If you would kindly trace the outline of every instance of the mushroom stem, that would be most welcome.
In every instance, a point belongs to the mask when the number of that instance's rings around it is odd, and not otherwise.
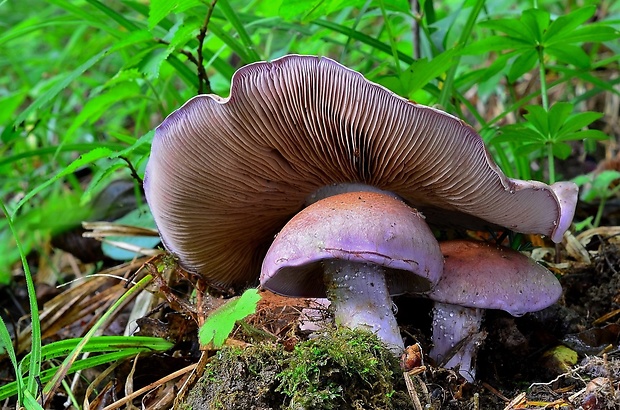
[[[389,293],[385,278],[385,269],[379,265],[341,260],[330,260],[323,263],[327,296],[330,301],[334,314],[336,325],[356,329],[364,329],[376,334],[395,355],[400,355],[404,349],[404,345],[392,308],[393,303]]]
[[[483,309],[472,308],[436,302],[433,310],[432,337],[434,346],[428,355],[438,363],[447,369],[457,368],[461,376],[471,383],[475,380],[475,360],[478,348],[486,336],[485,332],[480,331],[483,314]]]

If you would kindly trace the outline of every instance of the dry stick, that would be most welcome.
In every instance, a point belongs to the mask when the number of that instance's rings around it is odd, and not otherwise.
[[[206,35],[208,26],[214,9],[217,2],[217,0],[213,0],[209,7],[204,23],[201,28],[197,38],[198,42],[197,55],[197,67],[199,83],[198,93],[200,94],[212,92],[209,80],[204,66],[203,49],[204,42]]]
[[[411,0],[412,13],[414,17],[412,28],[413,40],[413,47],[414,57],[417,61],[421,56],[421,50],[420,27],[422,16],[420,9],[420,5],[419,0]]]

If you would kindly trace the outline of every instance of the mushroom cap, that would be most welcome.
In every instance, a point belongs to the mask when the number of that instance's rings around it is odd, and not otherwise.
[[[475,229],[504,227],[519,232],[549,235],[558,242],[572,220],[577,194],[576,185],[568,183],[566,205],[562,206],[554,187],[542,183],[514,180],[506,177],[490,158],[479,135],[461,120],[436,109],[413,103],[366,79],[360,74],[324,57],[290,55],[271,62],[253,63],[238,70],[232,79],[230,96],[202,95],[193,98],[166,118],[156,130],[144,182],[146,197],[164,244],[177,257],[185,269],[201,274],[214,286],[241,288],[254,281],[258,275],[262,258],[275,233],[304,206],[305,200],[320,188],[334,184],[359,183],[394,192],[408,204],[424,213],[429,223]]]
[[[260,282],[262,286],[276,293],[289,296],[318,298],[326,296],[323,262],[338,260],[379,265],[385,269],[385,278],[390,295],[428,291],[439,279],[443,270],[443,258],[436,239],[421,214],[393,196],[374,192],[351,192],[328,197],[312,204],[295,215],[276,236],[263,261]]]
[[[463,240],[440,241],[440,247],[445,259],[443,275],[435,287],[427,296],[438,302],[482,309],[501,309],[515,316],[544,309],[557,301],[561,295],[562,289],[558,280],[551,272],[527,256],[515,250],[478,241]]]

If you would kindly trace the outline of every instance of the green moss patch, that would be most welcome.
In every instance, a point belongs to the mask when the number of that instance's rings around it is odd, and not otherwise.
[[[412,405],[406,391],[402,374],[397,360],[373,334],[345,329],[327,332],[319,337],[300,343],[290,352],[286,352],[282,346],[269,343],[259,344],[246,349],[225,348],[207,365],[204,375],[188,397],[188,405],[195,409],[334,409],[344,410],[353,409],[410,409]]]

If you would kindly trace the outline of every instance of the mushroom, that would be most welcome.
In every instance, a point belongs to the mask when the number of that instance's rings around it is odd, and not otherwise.
[[[328,298],[337,325],[351,328],[364,329],[374,333],[398,356],[402,353],[404,346],[392,308],[391,295],[426,292],[438,281],[443,269],[443,258],[436,239],[421,214],[390,194],[374,192],[350,192],[327,197],[308,206],[292,218],[277,235],[264,258],[260,280],[262,286],[276,293],[295,297]]]
[[[484,339],[484,334],[480,330],[484,309],[501,309],[516,317],[526,313],[541,310],[556,302],[561,295],[562,289],[558,280],[551,272],[525,255],[515,250],[478,241],[464,240],[440,241],[440,247],[445,259],[443,274],[438,283],[427,296],[434,301],[432,331],[433,347],[429,353],[430,357],[447,368],[458,368],[459,373],[470,383],[475,379],[475,358],[478,347]]]
[[[324,57],[289,55],[273,61],[253,63],[238,70],[232,78],[230,96],[198,95],[169,116],[156,129],[144,182],[146,197],[165,246],[186,270],[200,274],[214,287],[238,290],[255,283],[266,251],[278,230],[294,215],[315,199],[350,190],[380,190],[392,192],[425,215],[429,224],[476,229],[506,228],[519,232],[549,235],[557,243],[572,221],[578,188],[572,183],[557,183],[550,186],[539,182],[517,180],[506,177],[491,159],[480,136],[469,126],[457,118],[433,108],[415,104],[366,79],[360,74]]]

